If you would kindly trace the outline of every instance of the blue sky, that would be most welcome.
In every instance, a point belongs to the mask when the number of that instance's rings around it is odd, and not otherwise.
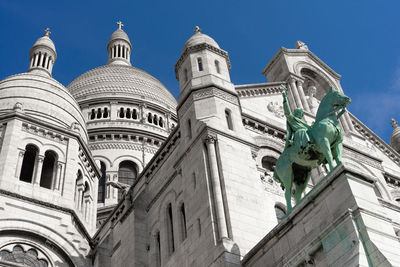
[[[241,1],[237,0],[191,1],[187,0],[141,1],[71,1],[37,1],[0,0],[0,7],[0,79],[26,71],[28,66],[28,53],[35,40],[41,36],[45,27],[51,27],[51,38],[55,43],[58,55],[52,76],[66,86],[75,78],[90,69],[106,64],[107,58],[106,47],[109,37],[117,27],[116,21],[121,20],[125,25],[124,29],[130,37],[133,45],[132,64],[147,71],[163,82],[176,97],[180,93],[174,73],[174,67],[185,41],[191,36],[196,25],[217,41],[222,49],[228,51],[232,63],[231,78],[235,84],[260,83],[267,79],[259,73],[281,46],[293,48],[296,40],[303,40],[316,55],[342,76],[341,82],[344,92],[354,100],[348,109],[388,143],[392,130],[389,120],[393,117],[400,120],[400,21],[399,17],[400,1],[321,1],[306,0],[302,1]]]

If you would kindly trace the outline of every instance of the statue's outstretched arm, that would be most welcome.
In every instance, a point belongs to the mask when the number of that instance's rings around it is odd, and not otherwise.
[[[287,89],[286,88],[282,83],[281,87],[283,99],[283,105],[284,113],[287,118],[291,116],[292,115],[288,101],[287,93]]]

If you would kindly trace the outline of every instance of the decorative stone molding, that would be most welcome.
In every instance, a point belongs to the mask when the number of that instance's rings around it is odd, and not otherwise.
[[[154,154],[159,150],[156,148],[152,148],[145,145],[143,150],[143,145],[141,144],[120,143],[119,143],[98,143],[94,144],[90,144],[89,147],[92,150],[103,150],[112,149],[127,150],[144,151],[148,153]]]
[[[367,127],[353,115],[350,112],[349,115],[351,119],[355,129],[365,138],[370,141],[373,145],[386,155],[392,160],[399,166],[400,166],[400,154],[397,152],[391,147],[381,139]]]
[[[193,95],[193,100],[197,100],[206,98],[211,97],[218,97],[229,102],[233,104],[238,105],[238,99],[237,97],[218,88],[214,87],[210,87],[208,88],[199,90],[194,92]]]
[[[207,134],[205,138],[204,139],[205,143],[210,143],[215,144],[217,141],[217,136],[212,134]]]
[[[374,160],[374,159],[352,150],[348,148],[343,150],[343,156],[355,160],[353,161],[364,163],[375,168],[383,171],[383,166],[382,168],[381,162]]]
[[[275,94],[279,94],[281,93],[280,86],[281,84],[285,84],[286,86],[286,82],[274,82],[272,83],[268,83],[252,85],[243,85],[235,86],[236,91],[237,91],[240,98],[251,97],[261,96]]]
[[[286,133],[282,130],[274,128],[271,126],[251,118],[252,117],[246,116],[242,116],[242,122],[246,129],[252,130],[258,133],[263,134],[267,133],[267,134],[276,138],[277,139],[284,141],[286,137]]]
[[[22,123],[22,131],[30,133],[56,142],[64,144],[67,144],[68,138],[63,135],[60,134],[50,130],[31,124],[26,123]]]

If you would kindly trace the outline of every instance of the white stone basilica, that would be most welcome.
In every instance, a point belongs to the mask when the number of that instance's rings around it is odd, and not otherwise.
[[[285,145],[286,123],[279,86],[284,83],[289,90],[289,101],[292,110],[298,107],[304,109],[304,120],[311,125],[320,102],[331,86],[343,92],[339,75],[310,51],[305,43],[297,41],[295,49],[281,48],[261,72],[269,79],[266,83],[235,85],[230,80],[230,58],[216,41],[196,28],[193,36],[188,39],[175,66],[175,73],[180,86],[178,102],[163,84],[150,74],[131,65],[132,44],[120,21],[107,46],[108,64],[84,73],[65,87],[51,77],[57,54],[48,29],[32,46],[28,71],[0,80],[0,266],[74,266],[78,267],[173,266],[400,266],[400,127],[392,120],[394,130],[389,145],[383,141],[353,115],[347,112],[339,119],[345,135],[343,163],[328,174],[322,166],[315,169],[303,200],[287,215],[282,188],[272,177],[274,166]]]

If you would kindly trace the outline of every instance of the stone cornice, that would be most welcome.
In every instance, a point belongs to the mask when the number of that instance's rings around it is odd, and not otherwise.
[[[206,43],[201,43],[203,44],[200,44],[188,47],[183,51],[180,57],[175,65],[175,71],[176,79],[179,80],[178,74],[178,70],[182,64],[183,62],[189,54],[203,50],[208,50],[217,54],[225,58],[229,69],[231,68],[229,57],[227,52],[223,50],[210,45]]]
[[[86,228],[80,220],[78,216],[74,210],[60,206],[53,204],[49,202],[46,202],[15,193],[0,189],[0,195],[3,195],[19,199],[23,201],[27,201],[33,203],[43,206],[47,208],[56,209],[54,210],[60,211],[71,214],[74,219],[77,223],[78,224],[76,224],[78,228],[83,234],[85,238],[89,241],[89,245],[93,248],[92,238],[91,238],[89,233],[87,232]]]
[[[325,63],[309,50],[297,49],[289,49],[282,47],[281,47],[264,69],[260,72],[264,75],[266,75],[282,55],[296,56],[298,55],[302,56],[304,55],[308,56],[316,62],[321,68],[325,70],[330,74],[336,79],[340,79],[342,77],[332,69]]]
[[[238,93],[239,98],[254,97],[267,95],[276,94],[281,94],[281,92],[280,88],[281,84],[286,84],[286,82],[272,82],[270,83],[253,84],[243,85],[239,85],[235,86],[235,88]]]
[[[371,142],[371,143],[392,160],[399,166],[400,166],[400,154],[397,152],[389,145],[380,138],[372,131],[365,125],[352,114],[349,111],[349,114],[355,129],[365,138]]]

